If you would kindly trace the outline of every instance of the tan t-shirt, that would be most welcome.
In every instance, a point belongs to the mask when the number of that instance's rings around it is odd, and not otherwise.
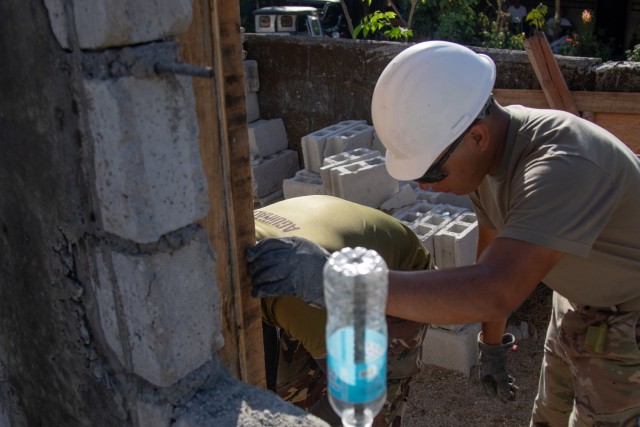
[[[479,222],[485,226],[499,230],[498,237],[512,238],[561,251],[566,254],[544,279],[545,284],[576,304],[606,307],[622,303],[640,296],[640,162],[635,154],[613,135],[599,127],[566,112],[525,108],[521,106],[506,107],[511,117],[505,150],[499,172],[493,177],[487,176],[477,191],[471,195]]]

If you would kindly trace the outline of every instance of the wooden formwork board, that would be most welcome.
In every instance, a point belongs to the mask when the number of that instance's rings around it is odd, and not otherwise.
[[[194,0],[193,5],[193,20],[189,30],[178,38],[180,45],[180,60],[194,65],[211,67],[215,74],[213,78],[193,78],[196,106],[200,133],[199,138],[201,155],[207,179],[210,208],[208,214],[201,222],[207,231],[216,256],[216,276],[220,294],[224,346],[218,353],[222,361],[237,378],[259,387],[266,387],[261,315],[259,300],[251,297],[244,252],[247,247],[255,243],[252,191],[245,104],[243,60],[241,43],[239,3],[220,0]]]
[[[619,138],[637,154],[640,154],[640,93],[571,91],[571,96],[581,116],[601,126]],[[493,93],[497,101],[502,105],[518,104],[535,108],[551,108],[542,90],[494,89]]]

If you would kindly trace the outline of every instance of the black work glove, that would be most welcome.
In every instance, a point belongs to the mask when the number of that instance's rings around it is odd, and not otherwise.
[[[284,238],[267,238],[259,242],[254,246],[247,249],[246,256],[248,263],[248,271],[252,279],[253,284],[251,295],[257,298],[269,296],[275,296],[288,295],[298,297],[310,305],[321,308],[325,307],[323,293],[323,268],[330,255],[324,248],[306,239],[298,237],[286,237]]]
[[[507,333],[503,335],[502,344],[492,345],[486,344],[481,341],[481,332],[478,336],[480,375],[481,384],[489,397],[496,402],[503,403],[514,399],[518,388],[515,384],[514,378],[507,374],[506,370],[507,366],[507,352],[513,347],[515,350],[515,337],[511,334]]]

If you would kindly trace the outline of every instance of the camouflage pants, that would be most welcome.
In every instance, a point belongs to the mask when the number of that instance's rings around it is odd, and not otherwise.
[[[546,338],[539,388],[532,415],[531,426],[611,426],[640,427],[640,311],[620,313],[574,306],[566,299],[554,293],[553,310]],[[599,331],[605,336],[603,348],[594,350],[592,343]],[[599,330],[606,326],[606,332]]]
[[[419,362],[421,358],[422,344],[427,325],[395,318],[389,317],[387,319],[389,341],[387,367],[387,394],[383,409],[374,420],[374,426],[400,426],[409,391],[409,384],[411,379],[419,370]],[[313,358],[304,348],[301,343],[282,333],[280,341],[281,345],[277,377],[277,394],[284,399],[303,409],[308,410],[319,400],[326,395],[326,376]]]

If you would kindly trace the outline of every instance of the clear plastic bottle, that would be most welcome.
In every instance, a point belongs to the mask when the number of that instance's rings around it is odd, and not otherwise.
[[[324,296],[328,314],[326,330],[329,403],[341,418],[344,426],[371,426],[373,419],[383,407],[386,398],[387,346],[387,329],[385,313],[388,283],[388,269],[386,263],[378,253],[361,247],[345,248],[332,254],[324,268]]]

